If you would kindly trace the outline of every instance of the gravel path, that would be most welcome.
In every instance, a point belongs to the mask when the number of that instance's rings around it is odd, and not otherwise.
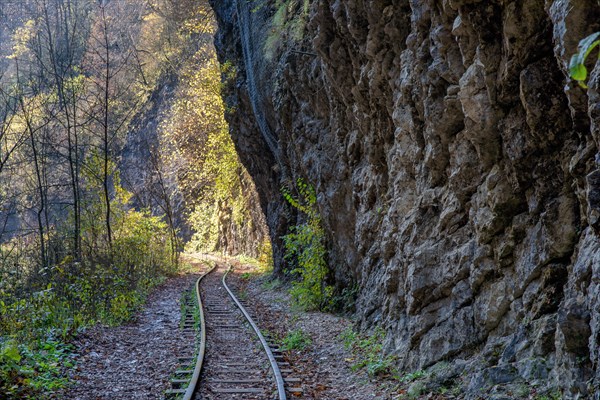
[[[304,391],[300,398],[305,399],[339,400],[402,399],[393,388],[397,385],[389,381],[372,381],[364,371],[352,371],[353,357],[352,353],[344,348],[341,333],[353,324],[349,319],[331,314],[316,312],[304,312],[293,309],[290,305],[290,298],[286,291],[281,288],[268,288],[265,277],[247,280],[239,277],[245,272],[251,273],[253,269],[246,269],[238,263],[236,269],[237,278],[233,275],[230,280],[239,286],[249,299],[248,306],[251,310],[257,323],[263,331],[268,331],[279,337],[284,337],[289,331],[300,329],[312,338],[312,343],[305,351],[285,351],[286,360],[290,363],[296,377],[300,377]]]
[[[186,275],[168,280],[151,294],[145,307],[131,323],[118,327],[97,326],[80,335],[75,343],[79,357],[76,369],[71,372],[71,377],[76,383],[57,398],[84,400],[151,399],[159,399],[163,397],[163,392],[170,387],[169,378],[178,365],[177,357],[193,356],[194,342],[186,339],[179,328],[180,318],[180,302],[183,291],[190,290],[198,275]]]

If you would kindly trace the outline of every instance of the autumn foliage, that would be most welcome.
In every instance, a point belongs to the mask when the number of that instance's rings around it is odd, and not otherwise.
[[[0,2],[0,202],[0,393],[10,398],[50,396],[67,382],[60,376],[61,366],[69,365],[69,347],[65,343],[81,328],[99,322],[116,325],[130,317],[153,287],[177,270],[178,254],[182,246],[173,214],[173,191],[181,192],[196,210],[228,204],[232,189],[241,197],[240,178],[243,174],[223,119],[223,106],[220,100],[220,69],[211,46],[213,20],[208,3],[188,0],[118,0],[99,2],[95,0],[21,0]],[[161,146],[152,149],[153,174],[176,183],[175,189],[165,185],[155,194],[159,207],[144,210],[134,200],[137,194],[124,189],[120,164],[124,145],[135,130],[135,119],[142,115],[166,76],[175,76],[180,84],[170,113],[161,125]],[[196,216],[192,223],[202,230],[207,223]],[[235,212],[243,216],[243,203],[233,203]]]

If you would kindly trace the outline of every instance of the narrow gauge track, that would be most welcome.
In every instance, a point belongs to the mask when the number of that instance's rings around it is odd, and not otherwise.
[[[196,357],[189,357],[181,358],[182,368],[176,371],[177,378],[170,380],[175,389],[166,390],[165,394],[168,398],[172,396],[180,396],[185,400],[189,400],[193,398],[197,388],[203,364],[206,347],[206,329],[204,313],[204,309],[200,292],[200,285],[202,280],[218,267],[214,264],[205,272],[199,277],[194,286],[194,292],[198,309],[198,320],[199,318],[198,332],[194,332],[194,319],[192,309],[194,304],[189,302],[187,303],[184,327],[184,333],[191,335],[195,333],[199,333],[198,342],[198,352]],[[178,386],[188,386],[183,388]]]
[[[172,381],[188,387],[166,391],[172,395],[182,395],[184,400],[253,399],[286,400],[284,382],[277,361],[285,365],[280,352],[276,349],[272,350],[240,300],[236,298],[233,292],[227,285],[225,279],[231,268],[225,271],[225,266],[215,266],[199,278],[196,284],[196,294],[199,307],[199,347],[196,359],[191,359],[177,372],[186,375]],[[195,360],[194,370],[190,369]]]
[[[285,400],[286,396],[282,377],[274,355],[249,315],[226,283],[226,278],[229,271],[220,267],[203,281],[201,291],[205,309],[207,344],[206,358],[202,375],[194,400],[233,399],[274,399]]]

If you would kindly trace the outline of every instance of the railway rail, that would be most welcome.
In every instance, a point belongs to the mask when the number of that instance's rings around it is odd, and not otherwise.
[[[185,317],[184,332],[193,330],[198,341],[198,350],[195,357],[180,359],[181,366],[176,372],[176,377],[171,380],[173,388],[166,392],[166,398],[175,398],[187,400],[248,399],[267,399],[287,400],[287,394],[300,395],[302,390],[298,385],[300,379],[289,376],[294,373],[268,334],[263,334],[245,306],[244,292],[236,294],[237,289],[226,281],[233,267],[214,264],[209,270],[199,277],[195,285],[195,300],[198,312],[196,317],[190,314]],[[185,309],[190,310],[194,309],[189,304]]]

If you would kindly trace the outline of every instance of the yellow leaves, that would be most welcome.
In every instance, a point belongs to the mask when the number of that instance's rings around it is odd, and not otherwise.
[[[16,59],[20,58],[29,51],[28,47],[29,43],[33,38],[37,32],[37,26],[35,20],[28,20],[20,27],[16,29],[14,33],[12,38],[13,42],[13,53],[7,57],[10,59]]]
[[[209,181],[217,182],[217,186],[221,186],[222,181],[230,181],[230,177],[223,177],[225,170],[232,167],[232,157],[235,153],[224,117],[224,108],[220,93],[220,70],[214,53],[214,49],[204,46],[193,59],[196,61],[204,60],[199,66],[194,63],[184,70],[178,96],[171,109],[170,117],[162,123],[163,141],[170,154],[166,159],[173,166],[183,160],[186,168],[193,171],[195,176],[186,175],[188,179],[198,182]],[[180,182],[182,186],[187,187],[186,183]]]
[[[214,34],[216,30],[213,23],[207,23],[205,19],[190,19],[185,21],[182,27],[183,31],[190,34],[195,34],[207,32],[208,33]]]
[[[205,43],[193,57],[183,71],[175,100],[166,119],[161,124],[161,142],[162,159],[168,170],[174,171],[180,189],[193,209],[189,216],[189,223],[196,230],[190,246],[191,250],[212,251],[218,242],[222,213],[230,213],[237,226],[243,226],[244,222],[250,219],[240,177],[244,170],[239,160],[229,133],[229,128],[224,118],[225,109],[221,95],[221,78],[222,70],[216,59],[214,49],[210,43]],[[235,78],[235,68],[227,64],[224,69],[231,78]]]

